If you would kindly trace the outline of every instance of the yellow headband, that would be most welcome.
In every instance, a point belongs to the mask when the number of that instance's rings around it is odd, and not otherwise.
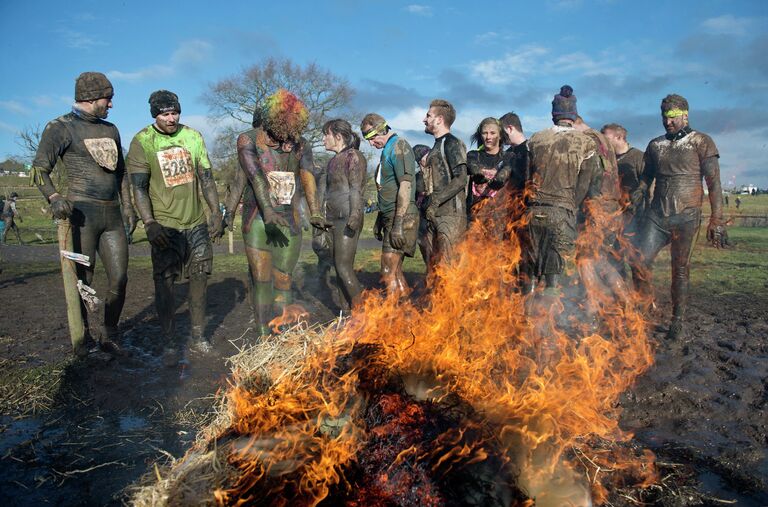
[[[684,115],[688,115],[688,110],[683,110],[679,109],[674,109],[668,110],[662,113],[667,118],[674,118],[679,117]]]
[[[379,134],[381,130],[386,129],[387,125],[386,121],[381,123],[381,124],[370,130],[366,133],[362,133],[365,140],[369,140]]]

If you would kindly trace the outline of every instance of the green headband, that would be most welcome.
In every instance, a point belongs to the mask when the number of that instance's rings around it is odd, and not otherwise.
[[[363,136],[365,140],[369,140],[381,133],[381,131],[387,127],[387,125],[386,120],[379,125],[365,133],[363,133]]]
[[[684,110],[677,108],[669,110],[663,112],[663,116],[667,118],[674,118],[679,117],[684,115],[688,115],[688,110]]]

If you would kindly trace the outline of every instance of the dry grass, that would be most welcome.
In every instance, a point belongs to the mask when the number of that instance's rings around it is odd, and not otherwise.
[[[65,369],[70,359],[60,362],[32,368],[26,367],[12,360],[0,359],[0,415],[19,417],[34,416],[49,411],[54,403],[54,397],[59,388]]]
[[[231,424],[231,411],[226,393],[220,393],[212,399],[213,415],[202,416],[196,408],[187,408],[177,413],[177,418],[201,424],[195,445],[180,460],[167,455],[168,461],[161,465],[155,464],[153,471],[144,476],[135,487],[131,488],[131,504],[140,507],[154,507],[183,505],[216,506],[214,492],[230,484],[237,471],[227,463],[228,446],[220,446],[220,437]],[[289,329],[280,335],[250,345],[239,339],[231,341],[240,351],[227,360],[232,370],[232,382],[255,393],[263,393],[287,377],[296,378],[301,375],[305,358],[314,351],[317,346],[329,338],[330,331],[341,324],[338,320],[330,324],[309,326],[300,324]]]

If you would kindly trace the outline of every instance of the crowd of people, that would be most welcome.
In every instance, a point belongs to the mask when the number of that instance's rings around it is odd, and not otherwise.
[[[522,248],[517,291],[557,296],[560,292],[568,265],[574,262],[576,240],[590,220],[599,220],[602,228],[601,254],[606,262],[593,276],[628,278],[627,265],[636,291],[650,293],[652,265],[661,248],[671,244],[672,316],[668,335],[671,340],[681,336],[688,293],[691,251],[702,219],[703,179],[708,186],[711,211],[706,236],[718,248],[727,241],[722,214],[718,151],[711,137],[688,126],[688,100],[671,93],[661,101],[661,120],[666,133],[650,141],[644,153],[627,142],[627,130],[616,122],[597,130],[590,128],[579,115],[573,88],[564,85],[552,100],[552,126],[526,138],[519,116],[513,112],[483,119],[472,136],[472,151],[450,131],[457,114],[451,102],[437,98],[429,104],[423,121],[424,131],[434,137],[434,146],[411,145],[391,128],[384,116],[374,112],[364,115],[357,133],[349,122],[337,118],[322,125],[323,145],[333,156],[324,167],[315,167],[312,146],[304,136],[310,113],[296,94],[280,89],[255,107],[251,128],[237,137],[238,170],[221,205],[202,134],[180,122],[181,106],[176,93],[157,90],[148,99],[153,122],[134,136],[124,161],[118,128],[106,121],[115,91],[104,73],[86,72],[77,77],[73,111],[51,121],[44,130],[33,165],[33,178],[56,218],[71,225],[74,250],[93,260],[98,252],[108,280],[100,347],[119,351],[119,319],[125,299],[128,261],[127,238],[141,219],[151,246],[156,308],[162,331],[167,366],[180,361],[183,341],[174,324],[174,284],[183,278],[189,279],[190,349],[204,353],[212,348],[205,330],[206,289],[213,256],[212,242],[232,223],[242,201],[242,233],[248,264],[250,302],[259,335],[271,334],[269,322],[293,302],[291,284],[302,241],[301,208],[308,209],[321,278],[335,272],[335,301],[347,312],[359,304],[362,288],[353,266],[365,215],[366,159],[359,147],[363,139],[381,154],[374,174],[379,207],[373,233],[381,243],[381,280],[388,294],[400,298],[411,292],[403,272],[404,257],[414,256],[417,244],[426,264],[428,282],[439,264],[451,260],[479,209],[512,194],[522,203],[519,213],[525,226],[516,234]],[[58,192],[49,176],[59,158],[63,159],[69,182],[66,196]],[[93,262],[77,265],[78,278],[90,286],[94,271]],[[85,356],[87,348],[78,344],[74,353]]]

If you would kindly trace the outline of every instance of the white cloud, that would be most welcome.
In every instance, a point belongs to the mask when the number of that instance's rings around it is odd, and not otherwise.
[[[478,45],[485,44],[497,44],[506,43],[512,39],[512,36],[508,33],[500,33],[493,31],[490,31],[475,35],[473,42]]]
[[[768,171],[766,171],[766,141],[764,128],[756,131],[750,130],[736,130],[719,134],[714,138],[720,154],[721,180],[724,185],[730,181],[734,181],[737,185],[748,184],[758,184],[761,188],[768,186]]]
[[[55,31],[60,34],[64,38],[64,42],[68,47],[78,49],[90,49],[94,47],[107,45],[104,41],[95,39],[81,32],[68,29],[59,29]]]
[[[0,130],[6,131],[15,135],[17,135],[19,131],[20,130],[16,127],[7,123],[0,121]]]
[[[203,135],[206,145],[209,150],[213,148],[214,143],[219,130],[218,126],[206,116],[202,115],[188,115],[182,114],[180,122],[198,131]]]
[[[598,74],[616,74],[621,72],[621,68],[617,64],[617,60],[603,53],[593,56],[580,51],[564,53],[540,45],[530,44],[521,46],[519,50],[513,53],[508,53],[501,58],[474,62],[469,66],[474,74],[489,84],[503,85],[513,83],[523,83],[535,76],[556,76],[564,74],[587,76]]]
[[[432,8],[429,6],[418,4],[412,4],[405,7],[405,9],[408,13],[424,16],[428,16],[426,17],[432,16]]]
[[[714,34],[739,36],[747,34],[749,30],[755,22],[753,18],[736,17],[730,14],[707,19],[702,22],[701,26],[707,31]]]
[[[507,84],[513,82],[518,82],[533,74],[536,67],[547,54],[549,54],[549,49],[538,45],[524,45],[517,51],[513,53],[507,53],[503,58],[482,61],[471,64],[471,67],[474,73],[480,77],[486,82],[492,84]]]
[[[582,4],[582,0],[548,0],[547,4],[549,8],[558,10],[573,9],[580,7]]]
[[[179,71],[185,69],[187,70],[196,68],[200,64],[210,60],[213,49],[213,46],[206,41],[195,39],[181,42],[169,58],[168,64],[154,64],[146,67],[131,71],[112,70],[106,73],[109,78],[118,81],[139,81],[149,78],[163,78],[176,75]]]
[[[11,100],[12,101],[0,101],[0,108],[4,109],[12,113],[25,115],[29,114],[29,109],[21,104],[20,102]]]
[[[423,129],[423,124],[422,122],[426,114],[426,108],[423,106],[413,106],[407,109],[401,110],[392,117],[387,119],[388,124],[396,131],[401,130],[416,130]]]
[[[213,48],[211,44],[203,40],[190,40],[184,42],[175,50],[170,59],[171,65],[177,67],[187,65],[195,65],[206,61],[210,58]]]
[[[117,70],[108,71],[106,74],[111,80],[120,81],[139,81],[148,78],[169,77],[175,73],[175,69],[170,65],[154,65],[129,72],[125,72]]]

